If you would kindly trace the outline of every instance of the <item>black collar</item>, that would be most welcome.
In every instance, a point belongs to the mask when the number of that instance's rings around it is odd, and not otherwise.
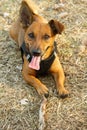
[[[40,64],[40,70],[37,71],[37,74],[42,75],[42,74],[46,74],[49,70],[55,58],[55,51],[53,51],[50,56],[46,59],[41,61]]]
[[[23,42],[21,47],[20,47],[22,59],[24,63],[23,55],[25,54],[26,57],[29,62],[31,61],[32,57],[29,51],[26,49],[25,42]]]
[[[40,66],[40,70],[37,71],[36,69],[37,73],[38,74],[43,74],[47,72],[51,66],[55,58],[55,52],[57,52],[57,46],[55,41],[54,44],[54,49],[51,54],[47,59],[41,61]],[[25,44],[25,43],[24,41],[20,49],[21,50],[21,54],[23,62],[24,62],[23,56],[24,54],[29,62],[30,62],[32,58],[32,56],[29,51],[27,51]]]

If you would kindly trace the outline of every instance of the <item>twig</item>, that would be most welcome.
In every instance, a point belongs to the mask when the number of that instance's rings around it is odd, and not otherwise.
[[[46,118],[45,120],[46,111],[46,108],[47,100],[44,96],[43,98],[43,102],[42,100],[39,112],[39,130],[44,130],[45,126],[46,126],[45,122]]]

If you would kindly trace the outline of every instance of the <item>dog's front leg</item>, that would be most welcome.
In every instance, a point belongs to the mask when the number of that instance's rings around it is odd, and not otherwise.
[[[41,82],[41,81],[34,76],[28,73],[25,73],[27,72],[23,70],[22,73],[25,80],[25,82],[26,80],[28,84],[36,88],[37,92],[41,95],[47,95],[48,94],[48,90],[46,86],[42,83]]]
[[[64,74],[63,69],[59,61],[58,57],[56,57],[56,58],[50,69],[51,72],[54,77],[54,79],[56,83],[57,90],[60,96],[60,97],[64,98],[68,96],[69,92],[65,89],[64,84],[65,77]]]
[[[65,89],[64,85],[64,81],[65,77],[62,70],[60,70],[55,73],[53,73],[54,78],[56,83],[57,90],[59,94],[60,97],[64,98],[68,96],[69,92]]]

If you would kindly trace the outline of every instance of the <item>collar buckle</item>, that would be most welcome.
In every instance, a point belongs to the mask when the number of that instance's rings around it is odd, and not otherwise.
[[[26,56],[27,60],[31,59],[30,58],[30,54],[29,54]]]

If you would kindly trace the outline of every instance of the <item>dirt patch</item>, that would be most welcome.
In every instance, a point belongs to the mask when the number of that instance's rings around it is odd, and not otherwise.
[[[70,97],[64,99],[60,99],[57,94],[54,82],[51,76],[41,77],[40,78],[44,84],[46,84],[49,89],[50,96],[49,96],[47,105],[46,114],[46,130],[87,130],[87,0],[79,0],[81,1],[73,0],[63,0],[62,6],[59,0],[43,0],[45,1],[38,0],[34,0],[37,4],[41,10],[40,14],[41,14],[49,20],[54,18],[60,20],[65,26],[65,30],[62,36],[57,36],[56,40],[58,44],[58,53],[65,72],[66,78],[65,87],[71,92]],[[14,20],[18,17],[17,16],[21,1],[17,0],[1,0],[0,3],[0,130],[38,130],[38,120],[39,110],[42,99],[37,93],[35,89],[27,84],[22,77],[21,72],[22,62],[20,52],[17,45],[10,39],[9,34],[9,28]]]

